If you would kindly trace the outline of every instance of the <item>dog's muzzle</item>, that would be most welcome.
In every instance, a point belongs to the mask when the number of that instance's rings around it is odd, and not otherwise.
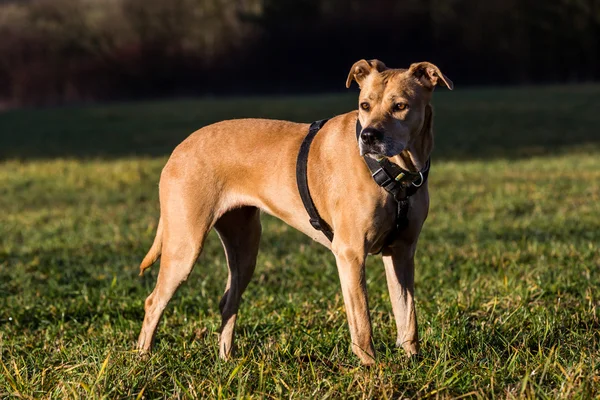
[[[361,156],[368,155],[376,159],[383,157],[390,157],[400,153],[405,147],[397,144],[391,143],[384,137],[383,132],[375,128],[368,127],[361,131],[359,137],[359,148]]]

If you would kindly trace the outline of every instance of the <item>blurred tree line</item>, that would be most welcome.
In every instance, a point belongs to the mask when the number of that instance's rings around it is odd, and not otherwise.
[[[353,62],[361,58],[378,58],[393,67],[406,67],[412,62],[426,60],[434,62],[458,84],[506,84],[591,81],[600,79],[600,0],[235,0],[0,0],[0,101],[6,105],[33,105],[113,99],[210,94],[271,93],[342,90],[346,75]]]

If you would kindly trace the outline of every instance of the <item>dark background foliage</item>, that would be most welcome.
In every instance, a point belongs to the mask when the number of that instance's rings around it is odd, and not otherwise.
[[[0,105],[9,106],[60,104],[87,101],[216,94],[315,92],[342,90],[346,73],[354,61],[363,58],[377,58],[394,67],[406,67],[412,62],[426,60],[434,62],[460,85],[579,82],[599,80],[600,0],[405,0],[102,0],[51,0],[7,1],[0,1]]]

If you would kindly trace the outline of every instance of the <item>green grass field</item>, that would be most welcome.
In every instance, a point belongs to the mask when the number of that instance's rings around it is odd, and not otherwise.
[[[430,184],[431,209],[417,252],[416,293],[423,358],[411,362],[394,346],[395,332],[382,263],[376,256],[368,259],[367,275],[378,365],[362,368],[352,353],[334,257],[324,248],[276,220],[266,216],[257,270],[245,296],[237,326],[238,356],[229,363],[218,360],[218,303],[226,281],[226,262],[217,237],[212,233],[191,277],[172,300],[159,327],[155,350],[150,359],[143,360],[132,350],[143,318],[143,302],[154,286],[158,263],[140,279],[137,266],[153,240],[158,214],[157,185],[160,171],[173,147],[190,132],[207,123],[231,117],[261,116],[310,122],[355,108],[356,94],[308,97],[185,100],[7,112],[0,116],[0,398],[230,398],[234,397],[355,398],[599,398],[600,386],[600,86],[509,89],[470,89],[436,93],[436,146]]]

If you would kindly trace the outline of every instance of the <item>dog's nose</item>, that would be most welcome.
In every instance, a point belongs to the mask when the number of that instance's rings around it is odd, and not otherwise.
[[[363,130],[360,135],[361,139],[362,140],[364,144],[370,145],[375,143],[379,141],[383,138],[383,133],[377,129],[368,127],[368,128],[363,129]]]

